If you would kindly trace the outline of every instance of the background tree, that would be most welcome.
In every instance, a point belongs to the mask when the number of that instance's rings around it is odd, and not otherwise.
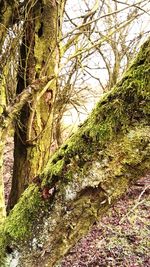
[[[55,107],[54,134],[54,141],[57,141],[58,146],[62,143],[64,126],[63,118],[67,111],[71,109],[74,113],[78,114],[79,119],[83,117],[82,113],[86,114],[90,113],[89,102],[96,102],[98,97],[104,92],[109,91],[119,79],[124,70],[128,67],[130,60],[137,51],[138,51],[139,45],[149,31],[146,27],[146,19],[149,19],[147,1],[141,1],[137,3],[128,3],[128,1],[121,2],[115,1],[81,1],[82,3],[78,6],[72,7],[71,3],[68,1],[66,5],[64,21],[63,25],[62,54],[60,66],[62,66],[59,76],[59,85]],[[74,7],[74,13],[72,10]]]
[[[20,50],[20,56],[17,82],[17,94],[21,93],[25,88],[36,80],[38,84],[41,78],[46,77],[46,81],[42,86],[46,85],[47,81],[51,81],[48,87],[43,91],[37,92],[34,95],[34,99],[32,100],[24,106],[17,123],[15,135],[14,163],[14,167],[12,187],[9,204],[11,207],[15,204],[18,198],[28,184],[35,176],[41,172],[41,168],[46,164],[50,153],[51,137],[53,118],[53,103],[55,100],[57,81],[57,71],[59,63],[59,40],[61,33],[61,22],[62,18],[64,1],[60,1],[60,4],[50,1],[33,1],[25,8],[24,17],[24,22],[23,29],[24,33]]]
[[[80,73],[88,73],[87,58],[90,62],[94,52],[98,50],[119,31],[144,12],[143,7],[148,1],[138,1],[137,4],[126,4],[118,10],[116,4],[114,6],[115,10],[111,11],[111,2],[107,1],[106,6],[103,1],[98,1],[82,2],[86,9],[83,14],[76,18],[70,18],[66,10],[66,18],[72,27],[71,31],[66,32],[61,35],[62,21],[65,5],[65,1],[45,1],[24,1],[18,4],[14,1],[2,1],[1,6],[1,52],[2,71],[1,96],[4,96],[1,105],[1,132],[2,152],[7,134],[6,129],[15,118],[15,140],[14,163],[14,170],[12,188],[9,204],[10,207],[14,205],[23,190],[32,179],[41,172],[41,168],[46,165],[50,152],[50,147],[54,121],[56,121],[56,125],[55,129],[58,146],[61,142],[60,129],[60,121],[67,107],[70,102],[77,110],[80,103],[77,98],[78,94],[74,89],[78,87],[81,92],[85,87],[80,86],[88,77],[82,78]],[[118,19],[112,19],[113,14],[117,14],[129,9],[129,7],[133,9],[127,21],[126,18],[112,30],[110,24]],[[99,33],[98,24],[102,19],[107,17],[111,18],[108,24],[107,30],[107,34]],[[12,66],[11,62],[13,62],[13,82],[14,86],[11,89],[12,80],[8,81],[10,77]],[[8,112],[11,119],[6,119]],[[89,77],[93,76],[90,69]],[[66,71],[70,73],[66,77]],[[3,181],[2,184],[2,192],[3,190]],[[18,105],[17,101],[21,101]],[[17,96],[15,100],[15,93]],[[58,116],[54,117],[56,113]]]
[[[19,6],[15,1],[10,2],[8,1],[1,1],[0,4],[0,117],[0,170],[0,223],[5,218],[6,214],[5,204],[4,193],[3,170],[3,152],[5,144],[7,133],[7,131],[3,130],[3,125],[4,115],[6,111],[7,99],[7,95],[9,91],[7,91],[6,86],[8,85],[7,80],[8,77],[10,73],[10,63],[14,54],[14,45],[13,47],[14,42],[11,42],[9,36],[9,29],[12,29],[14,24],[13,22],[13,18],[14,10],[18,10]],[[10,49],[9,47],[10,44]]]
[[[25,266],[46,266],[56,266],[60,259],[68,250],[82,235],[86,234],[92,224],[105,213],[112,203],[120,197],[126,190],[129,185],[148,171],[150,162],[150,120],[149,116],[150,88],[149,70],[150,58],[150,38],[142,47],[136,59],[131,65],[122,78],[110,92],[103,96],[89,117],[78,130],[53,156],[49,161],[42,174],[34,179],[33,183],[29,186],[13,209],[10,213],[1,229],[0,241],[1,253],[1,260],[2,264],[9,264],[12,256],[18,265]],[[8,257],[7,251],[10,253]]]

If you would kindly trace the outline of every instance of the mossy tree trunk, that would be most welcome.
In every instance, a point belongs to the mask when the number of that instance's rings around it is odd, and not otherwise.
[[[9,75],[8,60],[7,58],[5,64],[2,68],[0,66],[0,221],[3,220],[6,215],[5,199],[4,194],[4,190],[3,171],[3,154],[6,141],[7,135],[6,131],[3,131],[3,120],[5,115],[6,115],[7,97],[7,79]]]
[[[150,70],[150,38],[142,47],[136,59],[132,64],[121,80],[113,89],[102,98],[87,120],[83,124],[79,129],[54,155],[49,161],[46,167],[41,175],[36,177],[33,182],[25,191],[19,201],[9,215],[5,223],[1,229],[1,237],[0,241],[2,264],[7,261],[12,257],[7,255],[7,250],[12,252],[12,256],[18,261],[18,266],[26,267],[45,266],[54,267],[68,250],[84,235],[86,234],[92,224],[103,215],[110,206],[116,200],[124,193],[131,183],[149,171],[150,161]],[[6,255],[4,250],[6,246]]]
[[[16,1],[6,1],[8,0],[4,1],[2,0],[0,3],[0,53],[1,55],[3,45],[4,43],[5,38],[8,32],[8,28],[11,26],[13,21],[12,22],[13,12],[15,8],[15,4],[17,8],[17,6]]]
[[[12,26],[13,22],[12,20],[13,14],[14,9],[15,11],[15,2],[13,1],[12,0],[11,5],[9,1],[1,1],[0,4],[0,56],[1,54],[0,63],[0,118],[6,108],[6,79],[5,73],[7,66],[3,69],[4,66],[3,61],[3,56],[4,52],[3,49],[4,41],[8,32],[8,28]],[[3,171],[3,152],[5,144],[6,139],[6,135],[4,133],[3,135],[2,122],[0,119],[0,223],[2,222],[6,215],[5,201],[4,194],[4,190]],[[6,58],[5,61],[7,61]]]
[[[23,107],[18,123],[16,126],[14,156],[14,167],[12,188],[9,203],[10,208],[16,203],[20,195],[35,176],[39,174],[47,162],[50,154],[51,139],[53,120],[53,104],[54,104],[57,87],[57,74],[59,63],[59,39],[61,32],[61,18],[63,14],[64,5],[64,1],[41,0],[36,2],[32,7],[30,6],[26,12],[28,15],[24,26],[25,30],[20,52],[20,63],[18,77],[17,93],[20,94],[25,87],[33,83],[36,79],[37,81],[46,76],[47,80],[51,80],[51,83],[46,91],[38,92],[34,95],[33,100],[28,103]]]

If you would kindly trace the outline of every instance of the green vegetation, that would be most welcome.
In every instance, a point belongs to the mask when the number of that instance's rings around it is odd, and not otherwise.
[[[1,257],[4,252],[6,243],[9,246],[10,238],[17,242],[19,242],[25,239],[26,238],[30,238],[31,236],[31,232],[33,228],[33,222],[39,218],[39,214],[41,205],[41,196],[39,192],[39,188],[36,186],[32,184],[24,193],[24,194],[20,199],[19,203],[15,205],[15,207],[13,211],[11,211],[4,224],[0,229],[1,233],[0,238],[0,255]]]
[[[150,51],[150,44],[148,40],[143,46],[137,58],[133,63],[123,78],[116,86],[113,90],[102,98],[90,116],[79,129],[54,155],[49,161],[41,176],[37,178],[34,185],[29,186],[18,203],[11,212],[6,221],[4,235],[1,243],[9,241],[9,245],[19,244],[20,250],[24,247],[28,247],[28,242],[33,238],[35,233],[38,240],[46,240],[51,246],[53,251],[50,256],[43,259],[43,264],[50,264],[47,266],[54,266],[55,262],[60,259],[60,255],[64,255],[68,250],[80,237],[86,233],[91,225],[96,221],[98,217],[102,216],[112,203],[125,192],[128,187],[130,182],[140,177],[148,169],[150,161],[150,156],[149,140],[150,136],[149,125],[149,116],[148,109],[150,93],[149,69]],[[40,208],[43,213],[42,217],[46,220],[48,229],[40,226],[44,221],[38,219]],[[51,190],[48,193],[48,199],[42,199],[41,194],[46,189]],[[34,224],[39,227],[39,233],[35,232]],[[27,259],[27,255],[23,255],[23,260]]]

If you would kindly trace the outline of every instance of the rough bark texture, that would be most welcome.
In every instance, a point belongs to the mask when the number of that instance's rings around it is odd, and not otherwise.
[[[5,113],[6,107],[6,83],[5,76],[1,74],[0,75],[0,223],[3,221],[6,216],[6,209],[5,204],[4,189],[3,172],[3,155],[5,144],[6,138],[6,134],[4,135],[2,130],[3,126],[2,120],[3,116],[4,111]]]
[[[0,55],[2,51],[2,47],[8,30],[8,28],[12,23],[12,17],[14,6],[14,1],[6,1],[2,0],[1,2],[0,0]]]
[[[3,113],[6,107],[6,82],[5,77],[6,67],[4,70],[3,68],[1,60],[2,60],[2,50],[5,38],[8,32],[8,27],[10,26],[11,22],[12,15],[13,11],[14,2],[12,3],[12,7],[8,1],[1,1],[0,4],[0,56],[1,54],[0,63],[0,117]],[[6,214],[5,201],[4,196],[4,192],[3,173],[3,152],[5,144],[5,139],[3,138],[2,129],[2,123],[1,118],[0,120],[0,220],[1,222],[4,218]]]
[[[58,32],[60,29],[58,25],[59,20],[58,11],[61,5],[53,1],[48,0],[44,1],[42,0],[35,3],[32,8],[30,6],[28,11],[27,20],[25,23],[25,32],[20,52],[21,56],[20,63],[20,67],[18,75],[18,81],[17,92],[18,94],[27,86],[31,84],[36,80],[46,76],[48,80],[55,76],[46,92],[37,91],[32,100],[25,105],[22,109],[18,125],[16,127],[14,155],[14,167],[12,188],[9,203],[11,209],[17,201],[20,195],[36,175],[40,173],[42,168],[46,165],[50,154],[51,137],[53,118],[53,104],[55,100],[56,88],[57,72],[59,61]]]
[[[97,219],[103,215],[113,202],[119,198],[126,190],[130,183],[140,177],[148,171],[150,162],[150,94],[150,38],[142,47],[137,57],[116,87],[102,98],[87,120],[83,124],[79,129],[59,150],[49,161],[46,168],[40,176],[37,176],[33,183],[26,189],[19,202],[11,212],[1,230],[2,231],[0,243],[2,257],[6,254],[1,266],[7,266],[6,262],[10,264],[11,257],[14,256],[19,266],[26,267],[55,266],[67,251],[82,236],[86,234],[90,227]],[[8,251],[13,253],[8,255]]]
[[[6,131],[2,131],[4,130],[3,120],[4,122],[4,116],[6,112],[6,93],[7,83],[6,78],[8,75],[8,53],[7,48],[5,52],[4,50],[4,46],[6,49],[6,43],[5,43],[7,35],[8,35],[9,31],[13,25],[14,22],[13,17],[15,10],[18,10],[19,4],[19,2],[11,0],[6,1],[2,0],[0,2],[0,223],[4,218],[6,214],[5,202],[4,193],[3,171],[3,152],[5,144],[6,138]],[[10,57],[9,60],[10,62]]]

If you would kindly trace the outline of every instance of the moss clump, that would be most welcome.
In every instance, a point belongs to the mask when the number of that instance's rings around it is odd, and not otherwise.
[[[40,193],[38,187],[34,185],[30,185],[28,189],[24,192],[23,196],[20,199],[18,204],[16,204],[14,208],[10,213],[5,223],[5,233],[10,237],[15,240],[22,240],[26,237],[31,235],[31,229],[33,226],[33,221],[38,218],[38,213],[40,208],[41,198]]]
[[[124,163],[128,164],[129,165],[135,166],[142,163],[145,158],[145,156],[148,157],[148,154],[150,154],[150,148],[149,144],[150,136],[150,126],[149,128],[148,126],[143,128],[141,127],[137,128],[137,130],[131,130],[127,136],[126,137],[123,146],[123,150],[126,156],[126,159]]]
[[[150,95],[149,65],[150,59],[150,44],[147,48],[143,46],[142,50],[142,54],[132,65],[122,80],[112,91],[103,97],[87,120],[79,129],[66,143],[50,160],[40,180],[40,182],[43,177],[42,186],[47,186],[53,197],[42,203],[39,188],[35,185],[31,185],[25,192],[19,202],[10,214],[5,224],[5,235],[1,243],[17,241],[15,245],[22,244],[17,240],[22,240],[26,242],[26,246],[29,246],[28,237],[32,237],[31,232],[36,219],[36,226],[40,227],[39,215],[40,207],[44,202],[44,208],[45,214],[40,215],[44,218],[48,215],[48,244],[52,245],[53,252],[47,260],[51,262],[47,266],[53,266],[59,255],[63,255],[69,247],[71,245],[86,232],[90,225],[96,220],[97,216],[101,215],[108,206],[125,191],[130,181],[138,177],[148,169],[149,163],[149,126],[149,114],[147,113]],[[72,226],[68,234],[68,224]],[[37,234],[34,228],[33,234]],[[38,234],[41,236],[43,230]],[[47,214],[45,208],[48,207]]]
[[[53,174],[61,176],[56,179],[60,179],[64,176],[69,178],[69,181],[74,175],[70,175],[69,160],[75,165],[81,162],[91,162],[91,154],[93,160],[93,155],[99,151],[102,151],[106,146],[109,143],[119,134],[123,135],[128,133],[131,127],[137,126],[140,120],[141,125],[148,125],[150,121],[149,112],[150,114],[150,81],[149,77],[150,73],[150,50],[149,39],[143,46],[140,51],[139,54],[122,79],[111,91],[103,96],[89,117],[78,130],[54,156],[49,162],[43,176],[43,184],[51,183],[51,181]],[[75,159],[78,154],[79,160]],[[73,168],[73,164],[71,164],[71,168]]]
[[[2,265],[4,254],[5,254],[6,240],[6,236],[4,230],[4,225],[1,225],[0,228],[0,266],[4,266]]]
[[[11,247],[11,243],[12,245],[14,241],[22,241],[26,238],[27,239],[31,237],[32,233],[32,229],[34,224],[33,222],[39,217],[39,213],[41,205],[41,198],[39,190],[37,186],[35,185],[30,185],[28,189],[24,192],[23,196],[21,197],[19,201],[6,219],[3,225],[1,225],[0,230],[0,263],[4,261],[3,260],[5,253],[5,249],[7,245]]]

